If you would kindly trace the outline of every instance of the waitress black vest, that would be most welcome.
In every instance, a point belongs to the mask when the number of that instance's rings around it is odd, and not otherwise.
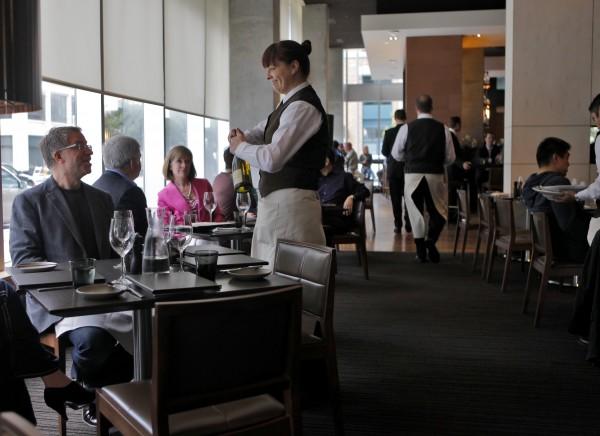
[[[317,95],[311,86],[307,86],[296,93],[274,111],[268,118],[264,133],[264,144],[270,144],[274,133],[278,128],[281,115],[292,102],[299,101],[304,101],[314,106],[321,114],[321,125],[317,133],[310,138],[302,146],[285,164],[280,171],[273,173],[260,170],[259,193],[264,197],[273,192],[280,189],[293,188],[312,190],[317,190],[320,173],[320,169],[324,166],[326,150],[329,145],[329,133],[326,118],[326,114]]]

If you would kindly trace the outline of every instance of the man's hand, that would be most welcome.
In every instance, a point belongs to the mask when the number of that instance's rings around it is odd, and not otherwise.
[[[346,199],[343,204],[343,214],[347,216],[348,216],[352,213],[353,207],[354,196],[350,194]]]
[[[246,138],[244,134],[240,129],[236,128],[231,130],[228,136],[230,152],[234,154],[236,150],[240,143],[245,142],[246,142]]]
[[[467,171],[471,169],[472,165],[473,164],[469,161],[465,161],[464,163],[463,161],[463,169]]]

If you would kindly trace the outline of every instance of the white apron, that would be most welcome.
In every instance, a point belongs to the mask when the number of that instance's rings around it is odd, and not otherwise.
[[[430,193],[437,211],[441,215],[447,220],[447,214],[448,210],[447,201],[447,187],[444,174],[409,173],[404,175],[405,179],[404,197],[411,225],[414,238],[424,238],[427,232],[427,224],[424,217],[416,206],[412,198],[412,194],[418,186],[421,181],[424,177],[427,181]]]
[[[321,218],[321,205],[316,191],[293,188],[275,190],[265,197],[259,198],[257,213],[257,219],[253,234],[251,256],[268,261],[272,268],[274,259],[277,239],[283,239],[325,245],[325,238]]]

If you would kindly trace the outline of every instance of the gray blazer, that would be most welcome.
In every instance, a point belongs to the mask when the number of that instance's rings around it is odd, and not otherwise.
[[[54,179],[50,177],[43,183],[27,190],[17,196],[13,203],[10,227],[10,254],[14,265],[34,261],[42,261],[63,262],[77,258],[87,257],[80,233],[64,197]],[[112,253],[108,237],[113,208],[111,196],[89,185],[82,183],[86,199],[90,209],[96,241],[100,258],[110,258]],[[40,333],[61,319],[48,313],[40,306],[28,298],[28,312],[33,324]]]

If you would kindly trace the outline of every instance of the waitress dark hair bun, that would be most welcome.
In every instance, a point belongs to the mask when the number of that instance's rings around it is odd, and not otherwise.
[[[310,40],[305,40],[301,45],[304,49],[306,53],[307,56],[311,54],[312,50],[312,45]]]
[[[300,70],[304,77],[308,77],[310,70],[310,63],[308,56],[312,51],[312,46],[310,41],[306,40],[301,44],[295,41],[289,40],[284,40],[272,44],[265,49],[262,58],[262,64],[264,68],[266,68],[279,62],[290,64],[295,60],[299,63]]]

